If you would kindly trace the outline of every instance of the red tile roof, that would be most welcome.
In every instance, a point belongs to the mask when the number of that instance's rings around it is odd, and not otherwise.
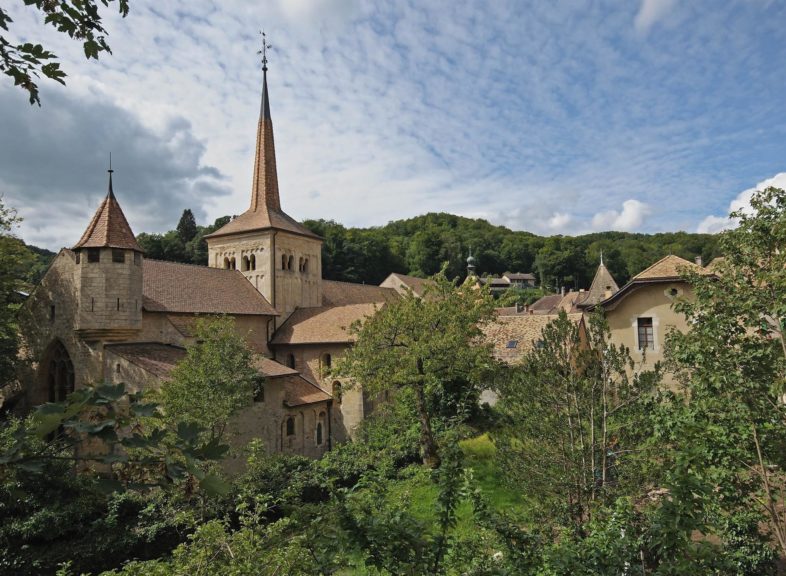
[[[323,281],[323,306],[319,307],[297,309],[275,333],[271,344],[351,343],[355,338],[348,332],[353,322],[361,321],[370,316],[387,303],[397,300],[401,297],[395,289],[376,286],[333,281]]]
[[[289,407],[293,407],[303,405],[324,402],[332,399],[332,396],[328,394],[318,387],[301,376],[289,377],[285,385],[285,397],[284,404]]]
[[[135,344],[107,344],[105,348],[150,373],[160,378],[167,378],[174,366],[186,356],[186,350],[180,347],[157,343],[139,343]]]
[[[145,310],[158,312],[219,314],[279,315],[267,301],[239,271],[145,259],[143,263],[143,305]]]
[[[271,344],[307,344],[330,343],[352,343],[355,338],[348,330],[354,321],[362,321],[376,312],[385,303],[365,303],[311,308],[304,308],[296,310],[276,332],[272,340]]]
[[[110,174],[110,188],[108,193],[94,215],[79,241],[74,245],[73,249],[106,247],[136,250],[142,252],[118,202],[113,194]]]

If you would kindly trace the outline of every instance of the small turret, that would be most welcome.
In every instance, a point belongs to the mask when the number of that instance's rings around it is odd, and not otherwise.
[[[467,272],[468,276],[476,276],[476,259],[472,255],[471,247],[470,246],[469,255],[466,261],[467,263]]]
[[[75,253],[79,309],[76,329],[83,337],[101,339],[126,338],[140,329],[142,324],[142,310],[143,252],[134,235],[113,192],[112,175],[113,171],[110,166],[108,192],[79,241],[72,249]]]

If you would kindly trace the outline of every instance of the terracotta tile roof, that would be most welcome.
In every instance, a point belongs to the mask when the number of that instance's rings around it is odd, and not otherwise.
[[[328,394],[316,385],[310,382],[301,376],[289,377],[285,385],[285,397],[284,404],[289,407],[292,407],[315,403],[324,402],[332,399],[332,396]]]
[[[554,312],[558,313],[561,309],[568,313],[577,312],[579,304],[585,300],[587,296],[586,292],[573,291],[567,293],[561,299]]]
[[[109,192],[95,213],[79,241],[74,245],[72,249],[87,248],[97,248],[104,247],[128,249],[142,252],[141,248],[137,242],[129,224],[122,210],[113,193],[110,174]]]
[[[222,314],[279,315],[267,301],[239,271],[145,259],[143,263],[143,305],[145,310],[159,312]]]
[[[378,303],[391,302],[397,300],[401,297],[395,289],[371,285],[343,282],[323,280],[322,284],[323,298],[323,306],[330,306],[352,304]]]
[[[354,321],[362,321],[373,314],[386,303],[395,301],[401,297],[395,289],[377,286],[333,281],[323,281],[323,306],[319,307],[297,309],[275,333],[271,344],[351,343],[355,338],[349,334],[349,328]]]
[[[407,275],[398,273],[391,273],[381,284],[381,286],[393,288],[400,288],[403,293],[407,289],[411,290],[415,295],[422,296],[424,293],[431,280]]]
[[[350,343],[354,341],[354,337],[349,332],[349,328],[354,321],[361,321],[374,314],[384,303],[363,303],[334,306],[297,309],[275,333],[271,344],[307,344],[330,343]]]
[[[680,278],[682,271],[695,271],[701,273],[707,273],[704,269],[696,264],[674,255],[670,255],[663,258],[633,277],[632,281],[674,278]]]
[[[550,295],[544,296],[532,304],[529,308],[536,314],[544,314],[549,313],[557,308],[563,296],[559,294]]]
[[[487,341],[493,345],[493,353],[496,358],[509,364],[514,364],[522,362],[524,358],[533,348],[536,342],[540,340],[543,328],[558,317],[556,314],[525,314],[514,316],[499,316],[492,322],[483,327],[483,332]],[[567,318],[576,323],[581,322],[583,317],[582,313],[570,313]]]
[[[205,236],[205,238],[210,238],[253,231],[272,229],[280,230],[321,240],[320,237],[282,211],[261,204],[256,210],[250,209],[233,219],[217,231]]]
[[[107,344],[105,348],[150,373],[160,378],[167,378],[176,364],[186,356],[186,350],[180,347],[157,343],[140,343],[136,344]]]
[[[269,358],[262,356],[256,356],[254,362],[254,366],[258,371],[258,372],[266,377],[274,378],[284,376],[299,375],[298,371],[275,361]]]

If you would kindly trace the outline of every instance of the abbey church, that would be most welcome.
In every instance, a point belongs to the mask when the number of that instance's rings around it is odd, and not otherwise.
[[[319,457],[336,442],[346,439],[374,405],[357,387],[349,388],[327,377],[327,367],[353,342],[348,327],[398,297],[402,286],[382,287],[322,280],[321,239],[282,210],[277,178],[275,150],[265,65],[250,205],[247,210],[207,237],[209,260],[207,267],[146,259],[114,193],[110,169],[108,193],[74,247],[61,249],[40,283],[23,306],[21,322],[28,368],[23,380],[22,407],[63,399],[69,392],[94,382],[124,383],[133,391],[161,386],[176,363],[185,357],[185,346],[192,342],[195,319],[211,315],[232,315],[237,329],[257,355],[256,366],[265,383],[252,404],[237,416],[233,436],[242,442],[260,437],[269,450]]]

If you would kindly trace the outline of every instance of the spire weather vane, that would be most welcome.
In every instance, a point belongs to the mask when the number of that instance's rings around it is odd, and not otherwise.
[[[267,71],[267,60],[266,53],[267,49],[273,48],[271,44],[268,44],[264,30],[261,30],[260,33],[262,37],[262,48],[256,53],[262,55],[262,63],[263,71]]]

